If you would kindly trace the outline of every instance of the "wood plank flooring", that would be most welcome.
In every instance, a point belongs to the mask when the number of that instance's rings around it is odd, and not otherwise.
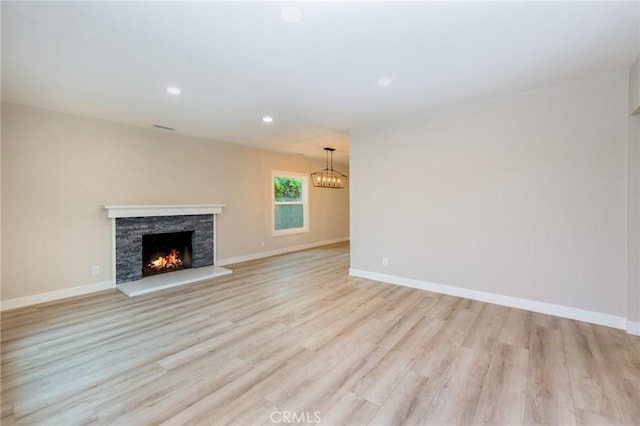
[[[3,425],[147,425],[272,424],[401,425],[640,424],[640,339],[622,331],[348,276],[349,257],[348,244],[338,244],[232,266],[234,275],[129,299],[115,290],[2,313],[1,332],[1,420]]]

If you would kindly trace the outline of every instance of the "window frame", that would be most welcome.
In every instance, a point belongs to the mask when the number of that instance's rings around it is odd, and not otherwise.
[[[272,236],[278,236],[296,234],[309,232],[309,179],[307,174],[276,170],[272,170],[272,174],[270,184],[272,211],[271,225],[272,231]],[[280,177],[297,179],[301,179],[301,202],[279,202],[275,200],[274,181],[275,177]],[[303,227],[276,230],[276,205],[302,205],[303,215]]]

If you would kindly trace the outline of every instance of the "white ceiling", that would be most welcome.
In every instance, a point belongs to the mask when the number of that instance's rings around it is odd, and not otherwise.
[[[336,162],[348,162],[349,129],[421,109],[437,108],[628,68],[639,53],[639,2],[302,2],[2,2],[2,100],[147,127],[156,124],[174,127],[178,133],[323,158],[322,146],[337,147]],[[305,14],[301,23],[288,24],[278,17],[283,6],[297,5]],[[179,86],[183,94],[176,96],[166,94],[166,86]],[[377,85],[378,78],[391,77],[394,83],[384,88]],[[260,118],[270,114],[275,122],[266,125]]]

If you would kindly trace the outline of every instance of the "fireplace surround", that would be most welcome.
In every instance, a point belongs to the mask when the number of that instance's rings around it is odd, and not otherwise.
[[[142,294],[157,289],[170,287],[230,273],[231,271],[216,266],[216,215],[221,214],[223,205],[169,205],[137,206],[107,205],[108,217],[112,219],[113,241],[113,274],[115,287],[128,295]],[[152,253],[145,253],[143,249],[143,241],[157,243]],[[159,275],[152,264],[164,265],[174,262]],[[170,242],[161,242],[168,237]]]
[[[116,218],[115,223],[115,240],[116,284],[143,279],[143,237],[166,233],[193,232],[192,253],[192,268],[197,268],[214,265],[214,244],[213,215],[178,215],[174,216],[159,216]]]

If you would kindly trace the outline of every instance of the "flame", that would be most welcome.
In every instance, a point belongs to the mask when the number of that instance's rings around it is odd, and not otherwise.
[[[148,265],[151,269],[158,271],[163,269],[174,268],[178,267],[182,265],[182,261],[179,256],[179,251],[175,249],[172,249],[170,254],[166,256],[161,256],[156,259],[151,261]]]

